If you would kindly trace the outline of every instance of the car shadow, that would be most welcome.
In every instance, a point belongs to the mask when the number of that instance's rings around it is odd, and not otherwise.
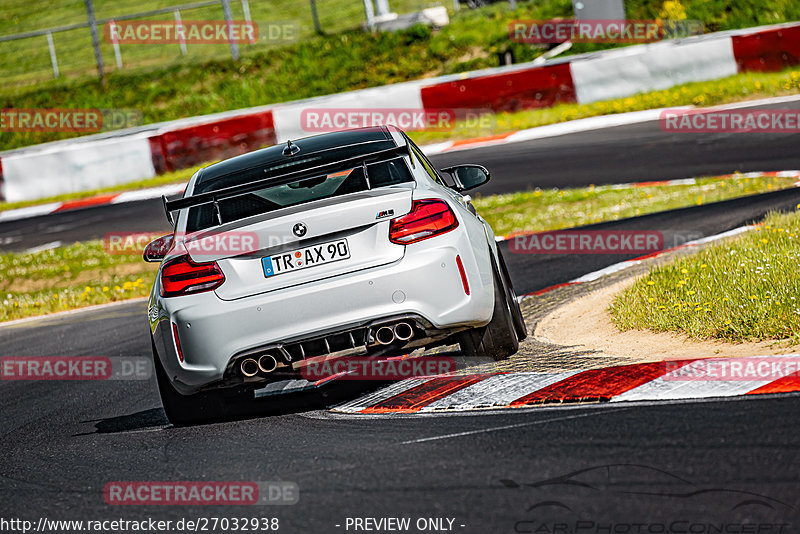
[[[343,380],[324,385],[316,389],[263,397],[246,402],[229,409],[223,417],[193,426],[264,417],[289,415],[327,409],[344,402],[358,397],[390,383],[386,381]],[[97,420],[81,421],[85,423],[94,423],[95,431],[75,434],[76,437],[95,434],[110,434],[154,430],[165,430],[173,428],[162,407],[158,407],[127,414]]]

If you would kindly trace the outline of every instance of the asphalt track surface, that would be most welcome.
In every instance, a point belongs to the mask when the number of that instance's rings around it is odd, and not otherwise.
[[[460,163],[483,163],[493,175],[493,180],[477,191],[483,194],[507,193],[537,188],[569,187],[684,178],[742,172],[800,169],[800,152],[796,133],[725,133],[709,134],[665,133],[657,120],[635,124],[504,145],[447,153],[431,157],[439,168]],[[169,232],[160,199],[154,199],[117,205],[107,205],[0,223],[0,251],[22,250],[57,241],[64,243],[99,238],[110,232]],[[800,108],[800,101],[755,106],[751,109],[785,109]]]
[[[767,533],[800,531],[800,431],[800,403],[797,395],[657,404],[575,406],[476,413],[454,416],[348,416],[332,414],[325,407],[374,386],[355,382],[336,384],[310,394],[258,401],[239,420],[178,429],[167,425],[153,380],[77,382],[0,382],[0,519],[189,519],[204,517],[278,517],[282,532],[346,532],[347,518],[411,517],[411,532],[442,532],[416,529],[417,518],[453,518],[452,532],[561,532],[565,533],[706,532]],[[604,181],[584,178],[583,166],[607,177],[607,182],[677,178],[704,173],[800,168],[800,156],[791,137],[770,140],[783,143],[782,151],[753,135],[736,138],[705,136],[695,149],[692,142],[660,137],[651,123],[545,140],[560,143],[561,154],[576,154],[559,177],[557,153],[540,148],[542,141],[505,147],[513,151],[493,164],[489,158],[498,148],[458,154],[460,161],[487,162],[499,183],[527,168],[524,185],[577,185]],[[149,356],[145,303],[139,301],[82,313],[54,317],[0,328],[0,356]],[[103,487],[110,481],[200,480],[293,481],[300,487],[300,504],[280,507],[110,506],[103,501]],[[800,190],[790,190],[599,225],[603,228],[663,230],[667,245],[727,230],[757,219],[771,209],[793,209],[800,201]],[[26,236],[48,228],[53,230],[45,241],[82,239],[115,230],[131,231],[132,220],[153,230],[165,228],[159,202],[89,209],[21,222],[27,246],[37,245]],[[505,253],[518,292],[533,291],[598,269],[627,257],[600,255],[565,256],[522,255]],[[600,134],[611,145],[630,154],[630,158],[595,160],[584,149]],[[721,163],[712,171],[697,163],[703,154],[715,153]],[[774,155],[775,165],[768,165],[761,148]],[[631,164],[641,166],[641,174],[629,175]],[[752,143],[749,157],[739,144]],[[638,129],[650,127],[648,141]]]

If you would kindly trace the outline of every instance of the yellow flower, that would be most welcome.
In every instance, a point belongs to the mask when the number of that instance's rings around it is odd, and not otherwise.
[[[688,270],[684,268],[682,268],[681,271],[681,273],[686,274],[688,273]]]
[[[107,286],[103,286],[102,289],[103,292],[107,292],[109,291],[109,287]]]
[[[712,310],[709,308],[705,308],[704,311],[709,312]]]
[[[707,266],[708,265],[704,263],[702,264],[701,264],[700,268],[703,269],[705,269]]]
[[[752,300],[758,300],[759,297],[756,295],[751,295],[749,298]]]
[[[663,310],[667,309],[666,308],[666,306],[662,305],[661,304],[658,308],[658,309]]]
[[[92,291],[92,288],[89,286],[85,286],[84,292],[88,293]]]
[[[119,285],[115,285],[114,288],[115,291],[121,291],[121,287]]]
[[[649,299],[648,297],[648,302],[651,303],[653,303],[655,299],[651,297]]]
[[[655,282],[653,281],[648,281],[647,284],[648,285],[653,286],[651,285],[655,285]]]
[[[694,295],[696,292],[693,290],[689,290],[691,291],[687,291],[687,295]]]
[[[730,325],[731,324],[731,320],[726,320],[725,323],[726,325]]]
[[[693,310],[695,311],[699,311],[703,308],[699,306],[698,306]]]
[[[761,241],[763,243],[768,243],[768,240],[764,238],[762,238]]]

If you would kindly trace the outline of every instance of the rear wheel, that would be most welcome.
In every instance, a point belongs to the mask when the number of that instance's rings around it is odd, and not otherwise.
[[[176,426],[208,422],[220,419],[227,415],[228,400],[223,396],[221,391],[201,392],[189,395],[182,395],[173,387],[162,365],[153,343],[153,352],[155,372],[159,391],[163,407],[170,422]]]
[[[492,319],[488,325],[462,333],[458,341],[463,354],[467,356],[482,357],[489,357],[496,361],[504,360],[518,351],[519,343],[510,305],[507,299],[508,294],[500,273],[492,257],[494,285],[494,309]]]
[[[513,288],[512,282],[503,257],[501,252],[498,247],[498,257],[500,261],[500,270],[504,279],[506,290],[507,299],[509,303],[513,321],[519,342],[526,339],[528,334],[527,329],[517,296]]]

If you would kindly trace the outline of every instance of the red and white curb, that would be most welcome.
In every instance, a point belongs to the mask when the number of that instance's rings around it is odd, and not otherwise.
[[[169,196],[183,193],[186,187],[185,182],[157,187],[96,196],[88,198],[69,201],[48,203],[29,207],[0,211],[0,222],[4,222],[97,206],[130,202],[159,198],[163,195]],[[696,178],[623,183],[598,186],[596,190],[610,189],[614,190],[658,186],[694,185],[698,182]],[[794,177],[798,179],[796,186],[800,186],[800,170],[787,170],[789,171],[753,172],[724,175],[717,177],[721,179],[753,178],[772,177]],[[510,239],[523,233],[515,233],[509,235],[495,237],[498,242]],[[477,144],[469,148],[478,148]]]
[[[82,199],[68,201],[48,203],[29,207],[13,209],[0,212],[0,222],[16,220],[85,208],[103,205],[116,204],[159,198],[163,195],[169,196],[183,193],[186,187],[186,183],[180,183],[145,189],[114,193]]]
[[[536,296],[549,292],[558,288],[594,281],[604,276],[618,272],[638,264],[647,259],[654,258],[670,252],[684,248],[701,245],[737,235],[746,232],[758,226],[756,225],[750,225],[736,228],[726,232],[703,238],[687,242],[678,246],[665,249],[642,256],[610,265],[604,268],[584,275],[570,281],[551,286],[520,296],[519,301],[527,297]]]
[[[659,120],[661,113],[665,110],[687,110],[694,109],[694,106],[681,106],[672,108],[662,108],[584,118],[560,123],[556,123],[527,129],[471,139],[456,140],[433,144],[423,147],[426,155],[434,155],[449,152],[487,147],[534,140],[595,130]]]
[[[594,281],[604,276],[618,272],[638,264],[647,259],[654,258],[679,249],[700,245],[741,234],[754,228],[758,225],[750,225],[736,228],[722,233],[690,241],[678,246],[665,249],[613,264],[604,268],[581,276],[570,281],[553,285],[518,297],[520,301],[528,297],[541,295],[562,287]],[[753,172],[720,176],[721,179],[775,177],[795,177],[799,180],[794,186],[800,186],[800,171],[793,170],[789,171]],[[696,179],[676,180],[658,182],[642,182],[609,186],[613,188],[632,187],[640,187],[645,185],[683,185],[696,183]],[[503,236],[496,237],[497,242],[507,241],[516,237],[530,235],[529,233],[521,232]]]
[[[458,412],[482,409],[515,408],[554,404],[589,402],[662,401],[796,392],[800,392],[800,375],[792,365],[779,365],[780,371],[771,370],[768,377],[759,378],[756,368],[766,360],[775,362],[782,358],[798,358],[798,353],[780,356],[702,359],[704,368],[723,367],[736,363],[741,378],[723,379],[703,379],[685,376],[694,370],[693,366],[699,359],[664,362],[652,362],[561,373],[514,373],[424,377],[398,382],[358,399],[333,407],[336,412],[360,414]]]

